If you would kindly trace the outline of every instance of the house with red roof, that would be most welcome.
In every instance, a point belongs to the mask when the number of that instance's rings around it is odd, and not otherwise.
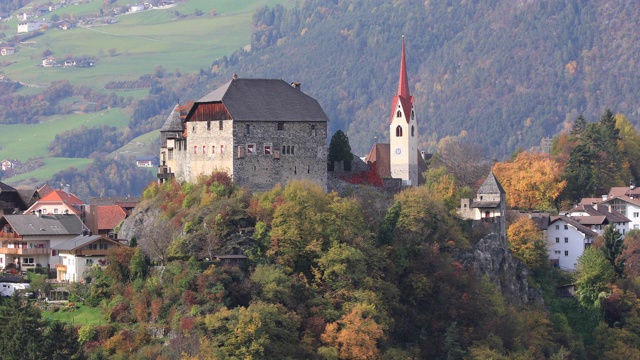
[[[86,223],[92,234],[100,235],[109,238],[114,239],[118,237],[115,231],[120,223],[130,215],[140,199],[136,197],[101,197],[99,198],[91,198],[90,203],[87,209]]]
[[[85,205],[83,201],[67,190],[55,189],[43,196],[24,212],[27,214],[33,214],[37,213],[44,214],[75,214],[84,220],[85,216]]]

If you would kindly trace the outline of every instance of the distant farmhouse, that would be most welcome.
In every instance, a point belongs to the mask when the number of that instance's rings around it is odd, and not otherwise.
[[[3,47],[1,48],[0,49],[0,54],[1,56],[5,56],[10,55],[15,53],[15,48],[11,47]]]
[[[20,33],[24,33],[31,32],[33,31],[42,29],[46,24],[47,23],[39,22],[25,21],[19,23],[18,26],[17,32]]]
[[[174,177],[180,181],[195,181],[199,175],[210,174],[216,170],[225,171],[231,175],[236,183],[254,191],[266,191],[278,183],[284,184],[294,179],[305,179],[318,183],[323,189],[327,190],[327,158],[326,147],[328,118],[319,103],[301,90],[299,83],[290,83],[277,79],[242,79],[234,75],[232,80],[194,103],[182,119],[177,105],[161,129],[160,164],[158,178],[161,183]]]

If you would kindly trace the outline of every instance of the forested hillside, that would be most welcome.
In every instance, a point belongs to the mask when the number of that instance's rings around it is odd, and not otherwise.
[[[376,138],[380,141],[388,138],[387,122],[391,100],[397,87],[401,34],[406,36],[407,57],[411,88],[416,99],[422,144],[432,150],[438,138],[467,131],[469,139],[481,145],[493,156],[501,157],[512,152],[519,146],[526,148],[539,145],[542,137],[552,136],[582,113],[590,121],[595,121],[605,108],[625,114],[632,124],[638,124],[638,93],[640,80],[637,61],[638,32],[633,28],[640,18],[640,8],[633,3],[602,0],[518,1],[507,0],[451,2],[407,0],[394,3],[363,0],[359,1],[307,1],[298,8],[287,10],[280,7],[265,9],[254,16],[257,30],[252,37],[252,52],[241,51],[213,63],[214,84],[225,82],[234,72],[243,77],[273,77],[302,82],[303,89],[319,100],[332,120],[331,130],[346,129],[356,152],[362,154],[367,151]]]

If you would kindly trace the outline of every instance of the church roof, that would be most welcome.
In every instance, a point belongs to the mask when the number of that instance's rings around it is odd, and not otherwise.
[[[376,162],[377,171],[380,178],[391,178],[390,169],[390,144],[386,143],[375,143],[369,153],[365,158],[365,162],[369,165]]]
[[[392,122],[395,117],[398,102],[400,102],[406,122],[409,123],[411,116],[411,112],[413,104],[413,98],[410,93],[409,86],[406,64],[405,53],[404,36],[403,35],[402,40],[401,62],[397,96],[396,94],[393,100],[393,106],[392,108],[390,122]]]
[[[180,116],[179,105],[176,105],[160,130],[162,132],[182,132],[183,130],[182,121]]]
[[[291,85],[280,79],[243,79],[235,77],[230,81],[197,101],[187,117],[188,120],[199,104],[219,102],[223,104],[233,120],[238,121],[249,121],[328,122],[329,119],[317,100],[305,94],[296,86]]]
[[[476,194],[505,194],[505,191],[492,172],[491,172],[483,183],[478,190]]]

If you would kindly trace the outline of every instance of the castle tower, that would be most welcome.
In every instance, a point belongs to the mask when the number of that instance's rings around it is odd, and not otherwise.
[[[418,164],[418,131],[413,102],[413,98],[410,93],[409,88],[405,56],[404,35],[402,41],[401,61],[399,81],[397,94],[393,99],[390,121],[390,169],[391,177],[402,179],[403,185],[408,186],[417,186],[419,177]]]

